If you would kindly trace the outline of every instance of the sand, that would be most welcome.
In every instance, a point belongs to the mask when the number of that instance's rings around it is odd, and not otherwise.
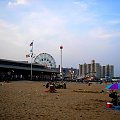
[[[51,93],[47,92],[48,88],[47,90],[44,85],[47,83],[43,82],[39,82],[23,81],[20,81],[16,82],[5,83],[2,85],[0,85],[0,120],[119,120],[120,118],[120,110],[115,110],[107,109],[106,106],[106,102],[111,100],[109,97],[109,93],[104,88],[108,84],[93,84],[89,87],[88,84],[73,83],[67,83],[67,89],[57,89],[56,93]],[[100,93],[102,89],[103,90],[104,90],[104,93]]]

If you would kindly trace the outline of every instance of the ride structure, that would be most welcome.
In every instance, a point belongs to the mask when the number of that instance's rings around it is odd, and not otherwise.
[[[56,64],[55,60],[50,54],[46,53],[40,53],[39,55],[35,57],[34,62],[35,63],[42,65],[48,68],[56,68]]]

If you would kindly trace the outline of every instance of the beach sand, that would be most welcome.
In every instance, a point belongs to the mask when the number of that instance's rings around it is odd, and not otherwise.
[[[89,87],[88,84],[75,83],[66,83],[67,85],[67,89],[57,89],[56,93],[51,93],[47,92],[48,88],[47,90],[44,85],[46,84],[45,82],[41,82],[21,81],[17,81],[19,82],[15,82],[5,83],[0,86],[0,120],[119,120],[120,118],[120,110],[115,110],[107,109],[106,106],[106,102],[111,100],[109,97],[109,93],[105,88],[106,84],[93,84]],[[100,94],[101,90],[104,90],[104,92]]]

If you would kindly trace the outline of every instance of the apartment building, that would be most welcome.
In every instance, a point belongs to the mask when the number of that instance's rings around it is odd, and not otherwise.
[[[95,60],[92,60],[90,64],[86,64],[86,63],[83,64],[79,64],[79,77],[94,77],[92,76],[99,78],[108,76],[112,78],[113,76],[114,78],[114,66],[112,65],[101,66],[100,63],[96,63]]]
[[[113,65],[109,65],[109,64],[105,66],[101,66],[101,77],[108,77],[113,78],[114,76],[114,66]]]

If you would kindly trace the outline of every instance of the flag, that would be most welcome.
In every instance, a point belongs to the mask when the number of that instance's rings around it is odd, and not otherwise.
[[[33,52],[33,48],[31,48],[30,51],[31,54]]]
[[[33,57],[33,53],[32,52],[31,57]]]
[[[29,53],[28,55],[27,53],[26,58],[30,57]]]
[[[32,43],[31,41],[30,46],[33,46],[33,42]]]

